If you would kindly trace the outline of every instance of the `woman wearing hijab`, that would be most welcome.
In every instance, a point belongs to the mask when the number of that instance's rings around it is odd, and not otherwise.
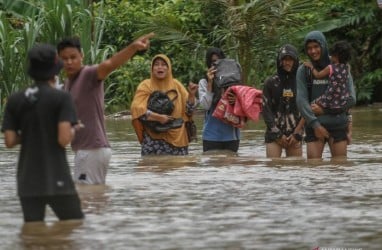
[[[301,116],[296,105],[296,73],[299,65],[299,61],[296,48],[292,45],[286,44],[280,48],[276,60],[277,74],[267,79],[264,84],[263,93],[263,110],[262,114],[267,127],[265,132],[266,154],[268,158],[277,158],[281,157],[283,148],[287,157],[292,156],[298,157],[302,156],[302,145],[303,121],[301,121]]]
[[[216,60],[225,58],[225,55],[221,49],[217,48],[209,48],[206,53],[206,63],[208,70],[205,78],[201,79],[199,82],[199,101],[202,108],[206,111],[203,129],[203,152],[214,150],[228,150],[236,153],[239,149],[240,137],[240,129],[235,127],[220,120],[212,115],[215,109],[217,104],[222,96],[223,89],[220,88],[213,83],[216,70],[213,66],[213,64]]]
[[[332,157],[346,157],[347,153],[348,135],[348,126],[351,121],[348,116],[348,110],[354,105],[356,100],[353,82],[350,72],[348,77],[347,86],[350,93],[346,106],[341,110],[322,109],[318,104],[314,104],[314,100],[323,94],[329,85],[329,77],[318,79],[312,75],[309,68],[303,65],[300,65],[297,72],[297,102],[298,108],[305,121],[306,128],[305,131],[306,135],[305,140],[307,144],[307,159],[321,158],[325,144],[328,142]],[[323,33],[319,31],[312,31],[307,34],[304,40],[304,45],[305,51],[314,68],[319,71],[326,67],[330,64],[327,41]]]
[[[150,79],[145,80],[140,83],[136,91],[131,107],[132,122],[139,141],[141,144],[141,155],[187,155],[189,142],[185,126],[185,122],[190,120],[195,107],[196,101],[195,94],[198,88],[197,84],[190,83],[187,90],[177,79],[173,78],[171,61],[166,55],[160,54],[154,57],[151,64],[151,74]],[[162,114],[154,112],[148,108],[147,104],[150,96],[154,91],[160,91],[164,93],[170,90],[176,90],[168,93],[170,99],[173,99],[174,109],[171,115]],[[163,132],[156,132],[143,124],[142,121],[156,121],[162,124],[168,124],[175,119],[181,119],[183,120],[183,124],[179,127],[175,128],[171,128]]]

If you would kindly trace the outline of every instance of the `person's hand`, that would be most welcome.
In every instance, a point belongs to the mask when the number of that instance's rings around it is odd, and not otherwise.
[[[347,129],[347,135],[346,133],[347,137],[347,143],[349,146],[352,142],[352,122],[349,122]]]
[[[140,37],[133,42],[133,44],[137,51],[147,50],[149,48],[150,44],[150,39],[156,35],[152,32],[147,34],[146,34]]]
[[[187,86],[188,91],[191,96],[195,96],[197,91],[198,91],[198,86],[199,88],[198,84],[191,82],[189,82],[188,87]]]
[[[82,120],[78,120],[78,123],[73,126],[72,129],[75,131],[77,131],[85,127],[85,125],[80,121]]]
[[[323,109],[320,105],[313,103],[312,105],[311,103],[311,108],[314,114],[316,115],[320,115],[324,114],[324,110]]]
[[[227,93],[227,95],[228,101],[230,105],[234,105],[236,100],[236,96],[235,93],[234,93],[231,91]]]
[[[293,134],[289,135],[287,138],[288,146],[290,146],[296,144],[298,142],[295,138]]]
[[[208,79],[206,80],[211,81],[214,79],[216,70],[214,66],[213,66],[209,68],[207,72],[207,77]]]
[[[314,133],[317,138],[321,141],[324,141],[329,138],[330,135],[329,134],[327,130],[321,125],[317,126],[319,127],[314,128]]]
[[[347,143],[349,146],[352,142],[352,132],[350,131],[351,132],[347,132]]]
[[[313,64],[311,62],[307,61],[303,63],[305,64],[304,65],[309,68],[312,69],[313,69]]]
[[[281,138],[277,139],[279,140],[276,140],[277,145],[278,144],[283,148],[287,148],[289,144],[288,138],[284,135],[282,135]]]
[[[161,124],[165,124],[172,120],[173,120],[175,119],[171,116],[166,115],[162,114],[161,114],[159,115],[158,116],[158,120]]]

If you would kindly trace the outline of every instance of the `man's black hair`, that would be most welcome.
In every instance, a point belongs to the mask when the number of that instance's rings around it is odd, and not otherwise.
[[[58,43],[57,45],[57,49],[58,53],[64,49],[69,47],[70,48],[75,48],[79,50],[81,53],[81,46],[80,39],[77,37],[71,37],[69,38],[65,38]]]
[[[351,45],[346,41],[337,41],[339,42],[335,42],[329,52],[331,56],[337,56],[340,63],[347,64],[349,61],[351,57]]]

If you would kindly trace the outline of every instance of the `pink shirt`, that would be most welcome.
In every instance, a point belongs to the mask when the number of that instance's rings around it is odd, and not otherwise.
[[[84,125],[85,127],[76,132],[74,139],[71,144],[74,151],[88,149],[93,149],[105,147],[110,147],[106,134],[104,115],[104,86],[103,81],[99,81],[97,78],[97,69],[98,65],[93,65],[91,66],[84,66],[79,73],[77,77],[71,80],[67,80],[65,83],[65,90],[69,91],[73,98],[78,118]]]

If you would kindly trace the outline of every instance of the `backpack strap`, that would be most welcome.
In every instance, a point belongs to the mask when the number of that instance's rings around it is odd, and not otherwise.
[[[171,89],[165,92],[168,97],[169,95],[167,94],[171,93],[175,93],[175,95],[172,99],[169,97],[170,100],[173,101],[178,97],[178,94],[176,90],[175,89]]]
[[[305,66],[305,76],[307,83],[308,98],[310,103],[313,101],[312,99],[312,95],[313,79],[313,75],[312,71],[309,67]]]

